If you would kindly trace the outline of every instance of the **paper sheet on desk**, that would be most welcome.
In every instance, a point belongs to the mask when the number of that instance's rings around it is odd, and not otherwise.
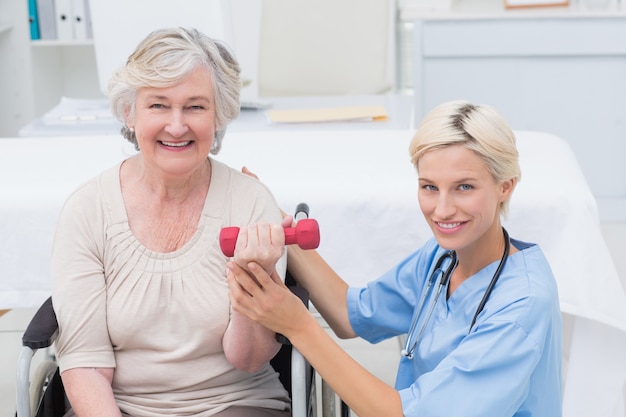
[[[353,121],[382,121],[387,120],[387,113],[385,107],[378,105],[373,106],[358,106],[310,109],[268,110],[267,114],[271,122],[276,123],[311,123],[330,122]]]
[[[43,117],[43,121],[46,125],[65,124],[70,124],[80,122],[110,122],[114,119],[109,106],[108,100],[104,99],[79,99],[62,97],[58,105],[46,113]]]

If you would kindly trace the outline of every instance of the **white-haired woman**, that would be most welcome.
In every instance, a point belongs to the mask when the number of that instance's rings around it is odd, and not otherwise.
[[[556,283],[548,263],[538,245],[510,238],[500,222],[520,175],[514,134],[500,115],[492,107],[456,101],[438,106],[422,120],[410,145],[410,155],[418,173],[418,197],[420,208],[434,235],[429,241],[388,272],[363,288],[351,288],[313,251],[289,248],[288,257],[291,273],[309,292],[312,301],[337,335],[342,338],[361,337],[373,343],[400,335],[407,336],[395,386],[388,386],[351,359],[325,332],[311,315],[288,293],[278,276],[266,274],[262,268],[250,262],[248,269],[256,279],[231,262],[229,281],[234,309],[286,336],[359,417],[510,416],[557,417],[561,415],[561,319]],[[271,231],[277,236],[281,233],[280,226],[274,226]],[[269,239],[261,244],[272,246]]]
[[[218,152],[228,123],[239,115],[240,72],[238,63],[225,46],[192,28],[159,29],[146,37],[110,81],[109,94],[113,112],[123,124],[122,135],[136,146],[138,154],[123,161],[77,189],[67,200],[58,223],[52,259],[53,303],[60,326],[56,347],[63,382],[72,408],[68,415],[87,416],[255,416],[289,417],[289,397],[269,362],[280,347],[273,332],[230,309],[226,276],[226,259],[219,247],[219,231],[225,226],[281,221],[273,195],[257,181],[209,157]],[[267,270],[284,276],[285,260],[280,251],[267,254],[262,263]]]

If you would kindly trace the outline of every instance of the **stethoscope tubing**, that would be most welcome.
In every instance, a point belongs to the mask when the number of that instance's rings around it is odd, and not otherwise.
[[[445,288],[452,274],[458,263],[458,259],[454,251],[446,251],[438,260],[428,281],[427,287],[421,299],[417,309],[418,314],[414,315],[406,340],[405,347],[402,351],[402,355],[411,359],[416,346],[422,338],[423,334],[433,312],[443,288]],[[432,288],[439,275],[439,282],[433,302],[431,302],[427,315],[413,344],[411,340],[425,304],[432,291]],[[441,268],[447,259],[451,260],[445,271]]]
[[[427,287],[417,309],[418,314],[415,314],[408,332],[404,348],[401,352],[402,356],[412,359],[414,351],[418,344],[422,339],[424,332],[433,312],[443,288],[447,286],[451,276],[458,263],[458,259],[455,251],[447,251],[440,256],[428,281]],[[505,247],[499,264],[476,310],[470,325],[468,335],[475,324],[479,314],[481,313],[499,278],[508,258],[510,250],[510,241],[508,233],[504,227],[502,229],[505,242]],[[430,306],[426,317],[415,340],[412,340],[418,322],[427,299],[432,291],[432,286],[440,272],[439,284],[433,301]],[[446,259],[450,259],[450,263],[444,272],[442,266]]]

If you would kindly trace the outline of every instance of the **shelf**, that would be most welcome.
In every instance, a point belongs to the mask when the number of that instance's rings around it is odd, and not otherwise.
[[[68,47],[77,46],[89,46],[93,45],[93,39],[85,39],[83,40],[69,40],[65,41],[55,40],[35,40],[31,41],[31,46],[38,47],[61,47],[70,46]]]

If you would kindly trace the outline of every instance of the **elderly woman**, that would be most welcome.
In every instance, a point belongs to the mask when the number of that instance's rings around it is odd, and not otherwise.
[[[146,37],[110,81],[109,94],[113,111],[124,126],[121,133],[138,148],[138,154],[123,161],[80,187],[68,198],[58,222],[52,258],[53,302],[60,326],[56,347],[62,378],[72,409],[67,415],[88,416],[289,416],[289,399],[269,361],[280,348],[273,332],[230,309],[226,276],[227,259],[219,249],[219,232],[223,226],[280,221],[279,211],[271,193],[256,180],[222,164],[208,155],[218,153],[228,123],[238,116],[240,84],[238,63],[224,46],[193,29],[158,30]],[[285,262],[280,251],[265,255],[262,263],[268,272],[284,276]],[[245,265],[236,252],[235,261]]]
[[[510,238],[501,222],[520,176],[515,138],[504,119],[491,107],[456,101],[443,104],[429,113],[421,123],[410,145],[409,152],[419,177],[417,194],[421,211],[434,234],[430,240],[395,267],[363,288],[349,287],[316,252],[290,248],[288,252],[290,271],[309,292],[312,301],[338,336],[348,338],[359,336],[374,343],[398,335],[407,336],[394,387],[390,387],[357,364],[327,335],[314,318],[286,289],[277,274],[267,274],[262,266],[250,263],[248,272],[229,262],[231,297],[234,309],[286,336],[359,417],[430,417],[434,416],[495,417],[557,417],[561,415],[561,318],[556,284],[549,265],[538,245]],[[248,239],[248,251],[259,245],[281,247],[281,242],[270,240],[256,242]],[[281,236],[281,225],[273,225],[271,235]],[[246,229],[241,235],[239,245],[244,246]]]

